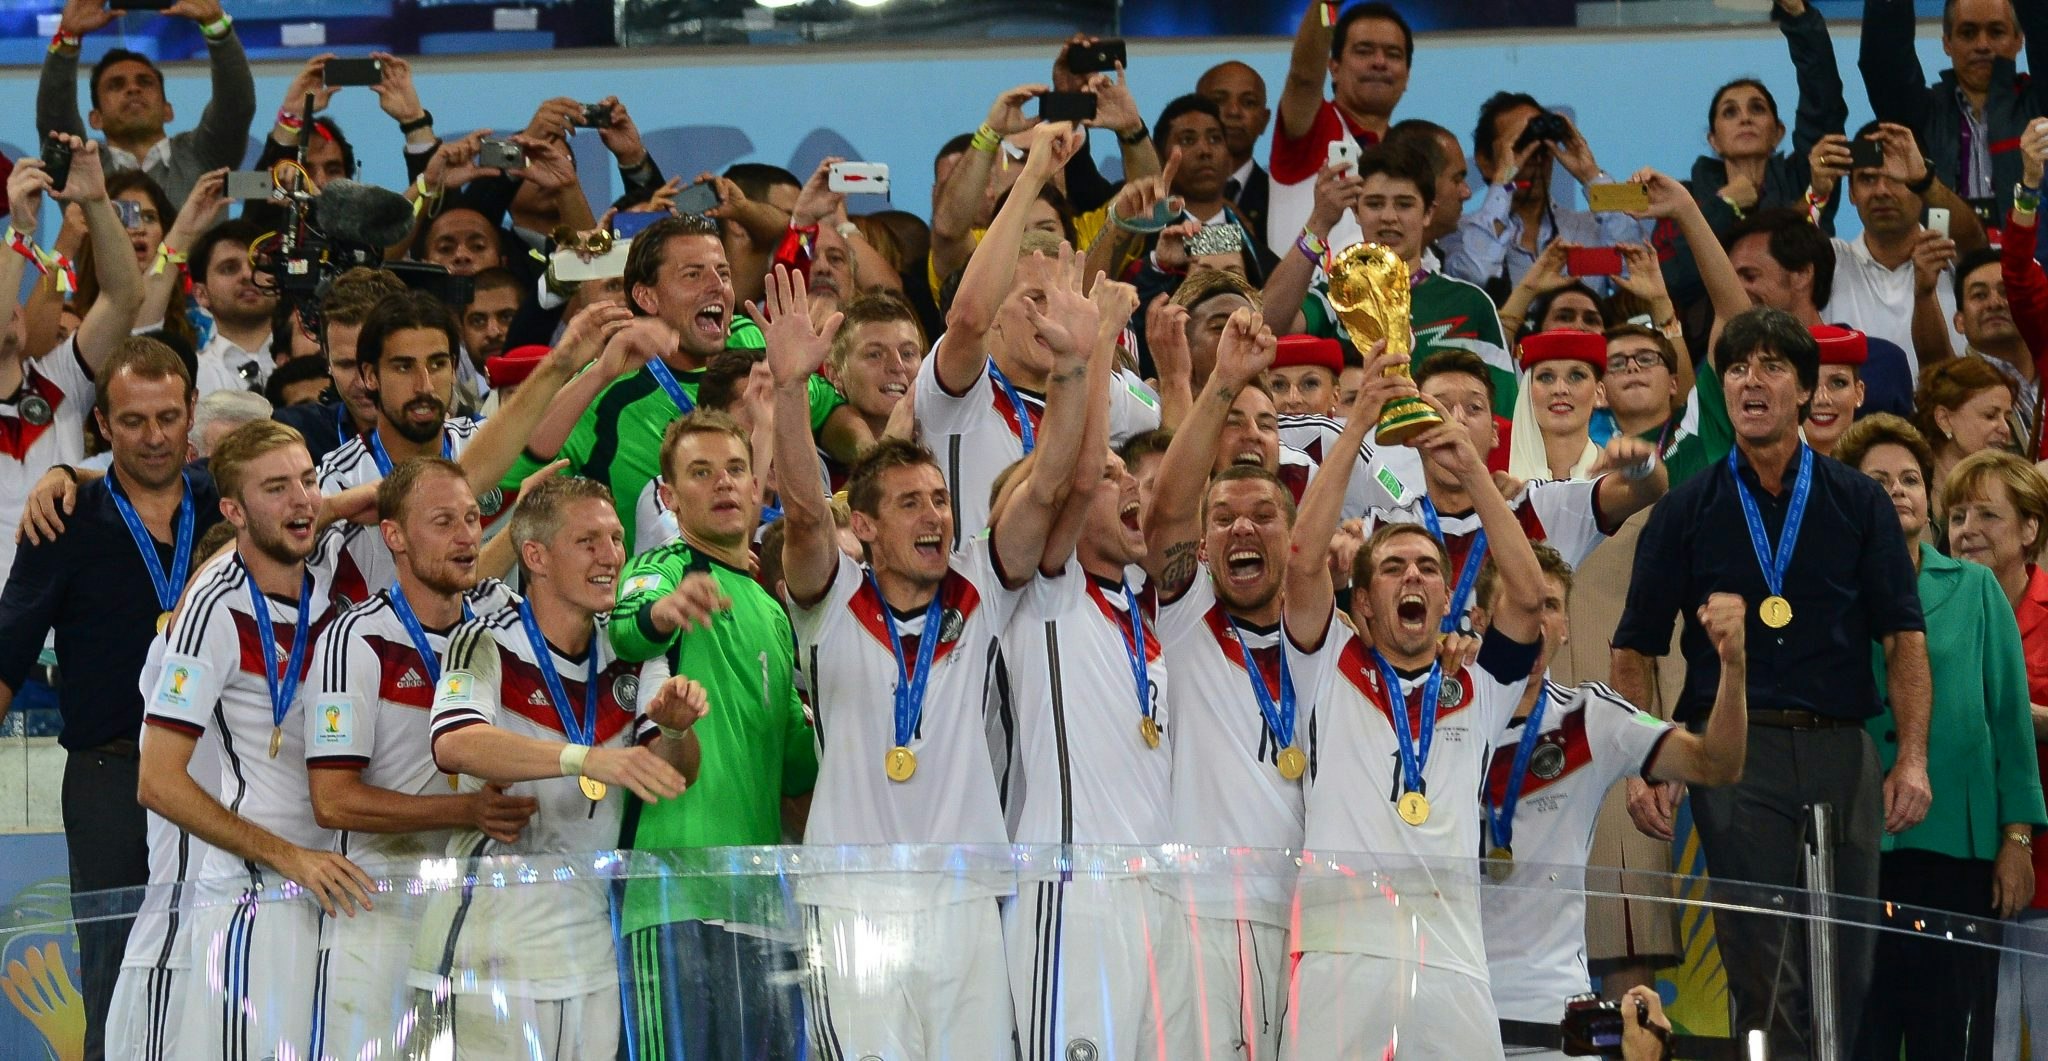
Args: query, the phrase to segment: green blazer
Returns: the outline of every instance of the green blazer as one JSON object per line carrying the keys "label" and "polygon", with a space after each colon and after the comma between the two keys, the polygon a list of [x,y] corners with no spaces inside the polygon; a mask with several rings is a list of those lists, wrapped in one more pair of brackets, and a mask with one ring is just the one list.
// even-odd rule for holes
{"label": "green blazer", "polygon": [[[1886,835],[1882,849],[1920,849],[1958,858],[1988,860],[1997,856],[2004,823],[2048,824],[2036,758],[2024,656],[2014,612],[1992,573],[1980,564],[1948,558],[1922,542],[1918,580],[1933,682],[1928,771],[1934,799],[1924,822],[1897,836]],[[1896,726],[1888,699],[1884,711],[1866,723],[1886,771],[1897,755]],[[1872,654],[1879,690],[1887,689],[1885,660],[1881,646]]]}

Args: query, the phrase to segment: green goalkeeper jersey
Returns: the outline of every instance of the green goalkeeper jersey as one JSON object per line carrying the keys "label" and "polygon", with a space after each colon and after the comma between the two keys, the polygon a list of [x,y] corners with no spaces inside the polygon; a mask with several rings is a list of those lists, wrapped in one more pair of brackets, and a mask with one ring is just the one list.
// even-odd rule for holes
{"label": "green goalkeeper jersey", "polygon": [[[617,605],[606,628],[614,650],[621,659],[658,662],[646,679],[660,678],[659,670],[693,679],[705,688],[711,710],[695,727],[702,753],[699,778],[680,798],[649,805],[630,801],[620,845],[670,858],[679,873],[635,878],[627,884],[622,930],[629,933],[655,924],[702,919],[748,920],[757,903],[770,901],[775,879],[691,875],[687,849],[778,844],[782,841],[781,800],[811,792],[819,769],[814,734],[793,683],[795,640],[785,611],[747,574],[679,541],[634,558],[621,574]],[[648,616],[653,605],[693,573],[710,574],[731,603],[708,627],[660,634]]]}

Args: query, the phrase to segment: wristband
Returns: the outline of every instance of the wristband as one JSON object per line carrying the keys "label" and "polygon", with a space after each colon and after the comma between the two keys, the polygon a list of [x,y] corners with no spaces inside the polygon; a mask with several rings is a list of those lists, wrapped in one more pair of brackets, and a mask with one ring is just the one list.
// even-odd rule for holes
{"label": "wristband", "polygon": [[1656,470],[1656,458],[1653,453],[1639,462],[1621,469],[1621,474],[1625,480],[1632,482],[1639,482],[1649,477]]}
{"label": "wristband", "polygon": [[1915,182],[1905,183],[1906,189],[1917,196],[1924,196],[1936,180],[1931,161],[1923,158],[1926,171],[1921,179]]}
{"label": "wristband", "polygon": [[10,224],[0,234],[0,240],[5,240],[12,249],[33,264],[41,275],[48,276],[55,272],[56,289],[61,293],[68,294],[75,292],[77,284],[75,271],[69,259],[63,255],[45,250],[34,243]]}
{"label": "wristband", "polygon": [[684,729],[677,729],[664,725],[656,724],[661,736],[672,741],[681,741],[685,739],[689,731]]}
{"label": "wristband", "polygon": [[1321,266],[1328,253],[1327,243],[1305,228],[1296,241],[1295,247],[1314,264]]}
{"label": "wristband", "polygon": [[2031,213],[2037,212],[2041,199],[2041,190],[2021,183],[2015,186],[2013,193],[2013,200],[2015,208]]}
{"label": "wristband", "polygon": [[1809,223],[1818,224],[1819,218],[1830,200],[1831,196],[1819,194],[1815,189],[1809,186],[1804,195],[1804,209]]}
{"label": "wristband", "polygon": [[64,32],[60,29],[52,38],[49,47],[49,52],[56,53],[66,49],[76,52],[82,47],[82,38],[77,35]]}
{"label": "wristband", "polygon": [[187,255],[175,251],[169,243],[165,241],[160,243],[156,257],[151,269],[151,275],[162,275],[168,267],[175,266],[181,269],[188,261]]}
{"label": "wristband", "polygon": [[224,12],[221,17],[213,22],[202,24],[200,28],[201,34],[210,41],[218,42],[226,38],[232,27],[233,23],[232,17]]}
{"label": "wristband", "polygon": [[399,123],[398,128],[401,133],[407,135],[420,130],[431,128],[434,121],[434,117],[431,111],[423,109],[421,116],[411,121]]}
{"label": "wristband", "polygon": [[970,144],[972,150],[993,154],[1000,144],[1002,139],[989,124],[983,123],[975,133]]}
{"label": "wristband", "polygon": [[277,126],[296,132],[302,129],[305,121],[300,117],[281,109],[276,115],[275,122]]}
{"label": "wristband", "polygon": [[591,749],[589,746],[566,742],[559,753],[558,764],[562,777],[577,777],[582,775],[586,758]]}
{"label": "wristband", "polygon": [[1118,133],[1117,137],[1120,143],[1127,146],[1133,146],[1146,141],[1149,137],[1149,132],[1146,126],[1141,122],[1140,126],[1133,132],[1128,134]]}

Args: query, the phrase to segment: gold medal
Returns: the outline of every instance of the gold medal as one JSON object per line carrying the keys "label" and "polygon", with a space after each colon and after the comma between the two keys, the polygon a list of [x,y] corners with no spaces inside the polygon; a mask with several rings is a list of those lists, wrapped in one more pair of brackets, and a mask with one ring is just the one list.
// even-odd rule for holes
{"label": "gold medal", "polygon": [[1773,629],[1782,629],[1791,622],[1793,615],[1791,605],[1783,596],[1771,595],[1763,600],[1759,607],[1759,615],[1765,625]]}
{"label": "gold medal", "polygon": [[282,746],[283,736],[281,727],[274,726],[268,746],[268,756],[273,759],[278,756]]}
{"label": "gold medal", "polygon": [[897,746],[889,750],[885,757],[885,773],[891,781],[900,783],[908,781],[916,772],[917,764],[915,753],[905,746]]}
{"label": "gold medal", "polygon": [[1490,848],[1488,854],[1489,863],[1486,868],[1489,876],[1496,882],[1505,882],[1513,874],[1513,854],[1508,848],[1496,845]]}
{"label": "gold medal", "polygon": [[589,777],[579,775],[578,780],[579,787],[585,796],[594,803],[605,799],[607,788],[605,783]]}
{"label": "gold medal", "polygon": [[173,617],[173,612],[169,611],[163,611],[159,616],[157,620],[155,629],[158,634],[164,633],[167,629]]}
{"label": "gold medal", "polygon": [[456,774],[446,774],[446,779],[451,792],[459,792],[460,782],[460,776]]}
{"label": "gold medal", "polygon": [[1307,769],[1307,757],[1299,746],[1290,745],[1280,751],[1277,757],[1277,768],[1282,777],[1289,780],[1299,780]]}
{"label": "gold medal", "polygon": [[1399,799],[1397,807],[1400,817],[1409,825],[1419,827],[1428,821],[1431,811],[1430,800],[1420,792],[1408,792]]}
{"label": "gold medal", "polygon": [[1155,749],[1161,745],[1161,728],[1154,718],[1148,716],[1141,719],[1139,730],[1142,738],[1148,747]]}

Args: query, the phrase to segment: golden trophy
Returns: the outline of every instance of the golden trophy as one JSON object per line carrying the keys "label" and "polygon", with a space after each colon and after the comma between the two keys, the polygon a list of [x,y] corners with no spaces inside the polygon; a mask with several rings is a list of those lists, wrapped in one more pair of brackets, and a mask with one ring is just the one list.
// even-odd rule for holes
{"label": "golden trophy", "polygon": [[[1373,242],[1354,245],[1337,254],[1326,270],[1329,298],[1339,320],[1360,355],[1368,357],[1373,346],[1384,339],[1386,353],[1402,355],[1403,361],[1387,373],[1407,377],[1411,374],[1407,359],[1412,350],[1410,269],[1395,251]],[[1386,403],[1377,422],[1376,440],[1383,445],[1400,445],[1415,435],[1442,422],[1442,418],[1420,398],[1402,398]]]}

